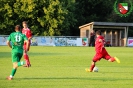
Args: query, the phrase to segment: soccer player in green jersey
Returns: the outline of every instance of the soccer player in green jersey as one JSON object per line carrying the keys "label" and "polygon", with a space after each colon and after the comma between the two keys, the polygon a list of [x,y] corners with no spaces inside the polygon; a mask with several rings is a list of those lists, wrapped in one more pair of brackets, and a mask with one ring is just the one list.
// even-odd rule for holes
{"label": "soccer player in green jersey", "polygon": [[21,58],[23,55],[23,44],[26,43],[27,45],[26,49],[30,48],[28,46],[28,42],[29,44],[27,37],[19,31],[21,31],[20,25],[16,25],[15,28],[15,30],[16,32],[11,33],[8,38],[7,43],[7,44],[12,50],[12,59],[13,67],[11,73],[9,77],[7,77],[7,80],[12,80],[14,75],[15,75],[16,71],[19,66],[25,65],[25,62],[23,61],[20,62]]}

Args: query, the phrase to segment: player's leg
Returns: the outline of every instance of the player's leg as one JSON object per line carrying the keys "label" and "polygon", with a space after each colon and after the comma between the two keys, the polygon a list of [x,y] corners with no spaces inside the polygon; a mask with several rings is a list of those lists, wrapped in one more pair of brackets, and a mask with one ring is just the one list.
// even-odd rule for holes
{"label": "player's leg", "polygon": [[90,37],[89,46],[92,46],[92,39]]}
{"label": "player's leg", "polygon": [[86,68],[86,70],[85,68],[86,72],[92,72],[95,66],[95,63],[97,62],[92,61],[91,64],[90,69]]}
{"label": "player's leg", "polygon": [[25,67],[30,67],[31,66],[28,54],[25,52],[25,49],[24,52],[24,58],[26,63]]}
{"label": "player's leg", "polygon": [[112,62],[117,61],[115,62],[120,63],[120,60],[116,57],[111,57],[108,61]]}
{"label": "player's leg", "polygon": [[90,69],[86,68],[86,70],[85,68],[86,72],[92,72],[95,66],[97,61],[100,61],[101,57],[102,59],[102,54],[96,54],[93,59],[91,63]]}
{"label": "player's leg", "polygon": [[31,41],[29,39],[28,48],[28,52],[30,49]]}
{"label": "player's leg", "polygon": [[29,57],[26,51],[26,44],[24,44],[24,52],[23,56],[24,54],[24,58],[26,62],[25,68],[26,67],[30,67],[31,66],[30,62]]}
{"label": "player's leg", "polygon": [[15,68],[15,65],[18,63],[16,62],[13,63],[13,68],[12,68],[10,76],[7,77],[7,80],[12,80],[14,75],[15,75],[17,68]]}
{"label": "player's leg", "polygon": [[7,77],[8,80],[12,80],[14,75],[15,75],[16,71],[18,67],[24,65],[24,64],[23,60],[21,63],[20,60],[23,54],[16,53],[12,53],[12,57],[13,67],[11,73],[9,77]]}
{"label": "player's leg", "polygon": [[120,63],[120,60],[116,57],[111,57],[106,50],[103,51],[104,55],[104,58],[110,62],[112,62],[117,61],[115,62]]}
{"label": "player's leg", "polygon": [[18,58],[17,67],[25,65],[25,61],[20,61],[23,55],[23,51],[22,53],[18,53]]}
{"label": "player's leg", "polygon": [[93,45],[94,47],[95,45],[95,41],[94,39],[92,43]]}

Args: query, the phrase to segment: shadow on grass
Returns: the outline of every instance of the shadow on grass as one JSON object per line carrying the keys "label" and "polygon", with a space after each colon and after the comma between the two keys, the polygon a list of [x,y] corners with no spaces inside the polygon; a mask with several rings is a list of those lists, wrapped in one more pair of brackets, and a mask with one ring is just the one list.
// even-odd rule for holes
{"label": "shadow on grass", "polygon": [[45,53],[47,52],[41,53],[36,53],[30,52],[29,55],[36,56],[38,55],[39,56],[43,55],[48,56],[52,56],[50,55],[54,56],[63,55],[67,55],[67,53]]}
{"label": "shadow on grass", "polygon": [[112,81],[125,80],[131,80],[133,79],[120,78],[108,78],[96,77],[92,78],[94,77],[90,78],[91,77],[87,78],[89,77],[43,77],[41,78],[16,78],[18,79],[31,80],[95,80],[108,81]]}

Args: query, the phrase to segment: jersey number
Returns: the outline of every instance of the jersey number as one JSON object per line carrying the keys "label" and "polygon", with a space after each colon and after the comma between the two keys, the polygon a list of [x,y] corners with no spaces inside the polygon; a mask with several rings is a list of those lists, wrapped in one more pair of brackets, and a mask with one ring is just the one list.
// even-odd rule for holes
{"label": "jersey number", "polygon": [[16,42],[20,42],[20,35],[17,35],[15,36]]}

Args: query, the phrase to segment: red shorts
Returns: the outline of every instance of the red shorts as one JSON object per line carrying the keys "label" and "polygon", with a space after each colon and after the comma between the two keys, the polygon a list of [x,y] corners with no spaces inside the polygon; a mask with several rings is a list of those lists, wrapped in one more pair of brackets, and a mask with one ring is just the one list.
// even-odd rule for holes
{"label": "red shorts", "polygon": [[[24,43],[23,48],[25,51],[26,49],[26,43]],[[30,44],[31,44],[29,41],[29,44],[28,47],[29,45],[28,52],[30,48]]]}
{"label": "red shorts", "polygon": [[103,58],[107,60],[109,60],[111,57],[108,53],[104,47],[101,53],[96,53],[94,57],[93,56],[93,61],[96,62],[101,60],[101,58]]}

